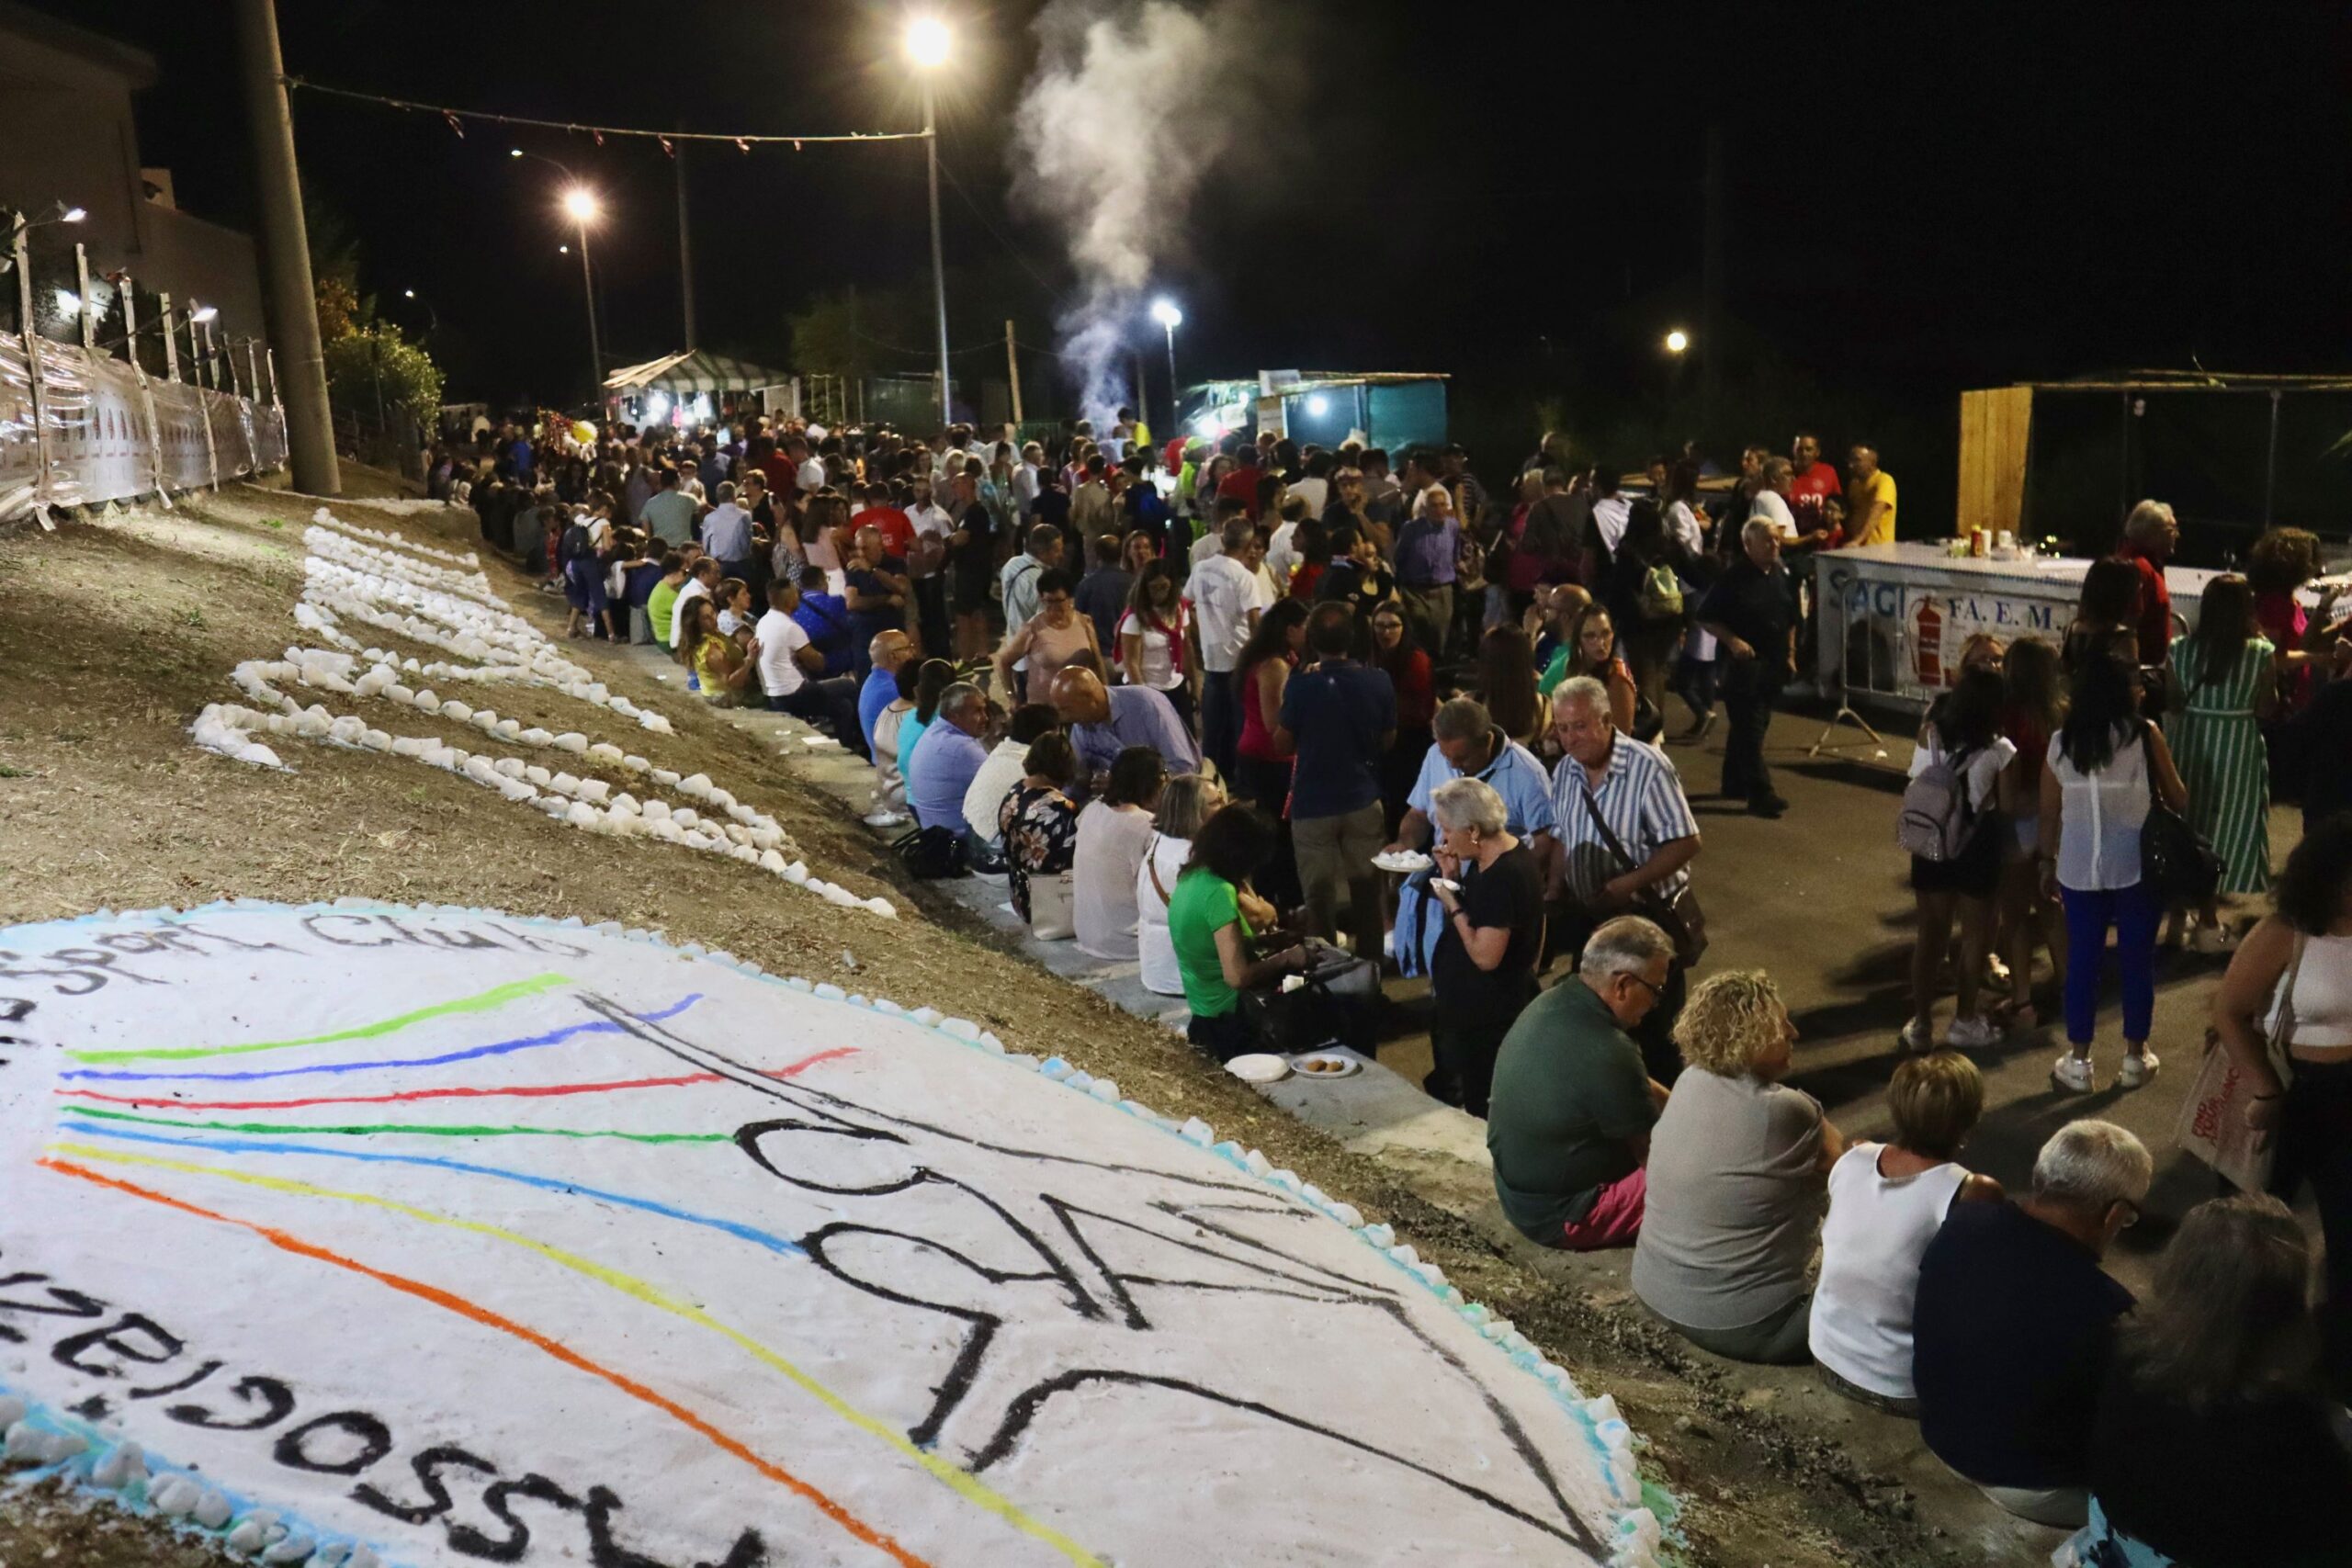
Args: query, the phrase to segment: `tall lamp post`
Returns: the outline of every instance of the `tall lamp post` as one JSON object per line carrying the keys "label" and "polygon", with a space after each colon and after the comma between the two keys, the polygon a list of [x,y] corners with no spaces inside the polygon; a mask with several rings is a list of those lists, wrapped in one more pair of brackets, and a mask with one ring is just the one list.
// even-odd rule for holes
{"label": "tall lamp post", "polygon": [[577,227],[592,356],[592,404],[602,409],[602,358],[593,294],[593,283],[588,247],[588,226],[601,215],[601,206],[595,195],[585,186],[575,185],[565,192],[562,201],[563,210]]}
{"label": "tall lamp post", "polygon": [[949,58],[952,38],[946,24],[936,17],[918,16],[908,23],[904,45],[920,80],[927,163],[930,226],[937,335],[940,418],[943,430],[952,423],[948,339],[940,209],[934,75]]}
{"label": "tall lamp post", "polygon": [[1153,302],[1150,310],[1151,318],[1164,328],[1170,387],[1170,405],[1169,429],[1171,436],[1181,436],[1181,386],[1178,380],[1174,343],[1174,331],[1183,321],[1182,312],[1171,299],[1162,297]]}

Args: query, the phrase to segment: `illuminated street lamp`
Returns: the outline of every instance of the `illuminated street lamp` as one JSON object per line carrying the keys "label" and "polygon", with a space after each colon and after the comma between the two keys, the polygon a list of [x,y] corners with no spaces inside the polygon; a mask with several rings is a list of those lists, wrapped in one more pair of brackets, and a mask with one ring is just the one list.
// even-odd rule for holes
{"label": "illuminated street lamp", "polygon": [[1152,319],[1163,327],[1165,333],[1170,388],[1170,431],[1175,431],[1181,418],[1181,388],[1178,380],[1173,336],[1175,329],[1183,322],[1182,311],[1171,299],[1162,296],[1151,304],[1150,312]]}
{"label": "illuminated street lamp", "polygon": [[1668,354],[1679,355],[1685,353],[1690,344],[1689,335],[1679,328],[1668,331],[1664,340],[1664,347]]}
{"label": "illuminated street lamp", "polygon": [[919,15],[910,18],[904,37],[905,51],[917,73],[921,88],[927,166],[931,239],[939,357],[939,401],[942,430],[952,423],[949,384],[949,355],[940,209],[934,76],[948,62],[953,38],[944,21],[933,15]]}
{"label": "illuminated street lamp", "polygon": [[588,228],[601,217],[601,203],[592,190],[576,183],[563,193],[562,209],[577,227],[592,354],[592,402],[601,404],[603,381],[601,346],[597,333],[588,243]]}

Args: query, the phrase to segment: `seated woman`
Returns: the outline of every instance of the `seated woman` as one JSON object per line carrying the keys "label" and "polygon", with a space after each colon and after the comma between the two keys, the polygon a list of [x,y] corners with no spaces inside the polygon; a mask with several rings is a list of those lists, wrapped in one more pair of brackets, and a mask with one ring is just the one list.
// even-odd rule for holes
{"label": "seated woman", "polygon": [[741,579],[728,578],[722,581],[714,595],[715,602],[720,605],[717,626],[720,634],[735,641],[740,647],[750,639],[758,617],[752,614],[751,591],[748,584]]}
{"label": "seated woman", "polygon": [[[1023,761],[1024,778],[1005,798],[998,818],[1014,912],[1025,922],[1033,922],[1032,884],[1035,877],[1057,877],[1071,867],[1076,840],[1078,810],[1066,793],[1080,774],[1078,756],[1066,733],[1055,729],[1034,741]],[[1067,938],[1070,933],[1063,930],[1055,940]]]}
{"label": "seated woman", "polygon": [[873,761],[877,777],[875,799],[886,810],[905,801],[905,783],[900,763],[907,748],[905,728],[915,713],[921,676],[920,667],[910,660],[894,674],[897,695],[876,717],[873,734]]}
{"label": "seated woman", "polygon": [[[1182,773],[1166,780],[1154,815],[1155,833],[1136,875],[1137,940],[1140,976],[1147,989],[1159,996],[1182,996],[1182,986],[1167,923],[1172,892],[1191,852],[1192,840],[1203,822],[1227,803],[1223,787],[1213,776]],[[1277,919],[1272,906],[1243,889],[1240,910],[1252,926],[1271,928]]]}
{"label": "seated woman", "polygon": [[1291,945],[1265,957],[1255,954],[1252,928],[1240,907],[1249,877],[1274,852],[1274,830],[1252,807],[1236,803],[1220,808],[1202,825],[1170,902],[1168,926],[1184,995],[1192,1013],[1187,1033],[1191,1043],[1222,1061],[1265,1048],[1251,1014],[1244,1011],[1241,993],[1272,984],[1306,967],[1309,959],[1304,945]]}
{"label": "seated woman", "polygon": [[1687,1065],[1652,1134],[1645,1217],[1630,1276],[1634,1292],[1651,1310],[1693,1344],[1731,1359],[1767,1364],[1801,1364],[1806,1360],[1809,1296],[1805,1277],[1826,1174],[1846,1152],[1846,1142],[1813,1098],[1778,1082],[1790,1068],[1795,1032],[1776,988],[1760,971],[1730,971],[1711,976],[1694,987],[1672,1032]]}
{"label": "seated woman", "polygon": [[1154,837],[1153,813],[1166,781],[1165,761],[1152,747],[1127,747],[1114,758],[1104,795],[1087,805],[1079,817],[1073,863],[1073,916],[1078,947],[1089,955],[1113,962],[1137,958],[1138,876]]}
{"label": "seated woman", "polygon": [[1841,1395],[1894,1414],[1917,1416],[1911,1327],[1921,1257],[1955,1201],[2001,1200],[2000,1183],[1957,1164],[1955,1154],[1983,1111],[1984,1084],[1975,1064],[1954,1050],[1907,1058],[1896,1067],[1886,1099],[1895,1129],[1891,1143],[1858,1142],[1829,1170],[1829,1210],[1822,1230],[1822,1263],[1810,1314],[1809,1344],[1826,1383]]}
{"label": "seated woman", "polygon": [[2188,1213],[2156,1265],[2153,1290],[2121,1323],[2096,1409],[2089,1455],[2091,1497],[2087,1525],[2072,1541],[2079,1562],[2128,1568],[2310,1568],[2343,1562],[2352,1532],[2352,1461],[2333,1427],[2320,1372],[2319,1339],[2307,1303],[2312,1269],[2307,1239],[2289,1208],[2274,1196],[2242,1194],[2206,1201]]}
{"label": "seated woman", "polygon": [[722,635],[718,628],[718,613],[709,596],[686,601],[680,614],[680,631],[673,657],[699,677],[702,696],[716,706],[739,706],[756,667],[758,643],[754,637],[740,649],[734,640]]}

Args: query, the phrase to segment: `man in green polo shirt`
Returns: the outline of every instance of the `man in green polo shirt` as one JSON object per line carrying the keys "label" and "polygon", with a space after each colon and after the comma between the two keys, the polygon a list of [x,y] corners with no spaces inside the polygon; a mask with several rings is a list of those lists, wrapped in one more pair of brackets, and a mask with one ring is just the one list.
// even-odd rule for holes
{"label": "man in green polo shirt", "polygon": [[1669,1092],[1645,1073],[1640,1048],[1627,1034],[1655,1007],[1674,963],[1674,944],[1656,924],[1638,916],[1622,916],[1603,923],[1586,942],[1577,975],[1540,996],[1523,1010],[1502,1042],[1495,1069],[1487,1129],[1497,1194],[1506,1216],[1522,1234],[1546,1246],[1585,1250],[1630,1245],[1639,1233],[1645,1194],[1645,1169],[1650,1130]]}

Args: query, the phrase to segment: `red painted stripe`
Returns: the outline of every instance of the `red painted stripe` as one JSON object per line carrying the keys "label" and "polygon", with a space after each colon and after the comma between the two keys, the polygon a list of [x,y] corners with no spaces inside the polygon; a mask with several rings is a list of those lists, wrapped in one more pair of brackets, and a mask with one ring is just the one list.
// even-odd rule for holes
{"label": "red painted stripe", "polygon": [[[702,1073],[670,1077],[579,1084],[485,1088],[453,1087],[420,1089],[377,1095],[242,1100],[197,1100],[158,1096],[115,1096],[81,1089],[56,1089],[53,1093],[103,1103],[209,1111],[288,1109],[337,1104],[401,1103],[444,1098],[523,1097],[538,1098],[722,1082],[722,1075]],[[826,1050],[762,1076],[781,1079],[790,1077],[820,1063],[855,1054],[855,1048],[844,1047]]]}
{"label": "red painted stripe", "polygon": [[40,1166],[201,1218],[245,1229],[287,1252],[342,1268],[528,1343],[560,1361],[594,1376],[669,1416],[763,1475],[801,1495],[857,1540],[882,1551],[905,1568],[930,1568],[930,1564],[898,1543],[892,1537],[865,1523],[817,1487],[755,1453],[748,1445],[669,1398],[617,1371],[593,1361],[550,1337],[469,1301],[421,1281],[380,1270],[318,1247],[282,1231],[214,1212],[137,1185],[54,1159],[40,1158]]}

